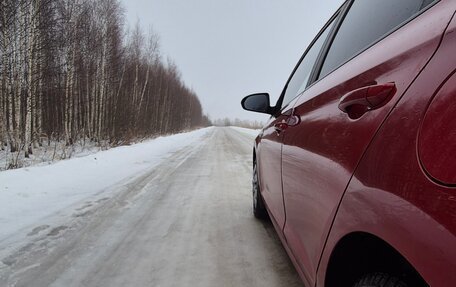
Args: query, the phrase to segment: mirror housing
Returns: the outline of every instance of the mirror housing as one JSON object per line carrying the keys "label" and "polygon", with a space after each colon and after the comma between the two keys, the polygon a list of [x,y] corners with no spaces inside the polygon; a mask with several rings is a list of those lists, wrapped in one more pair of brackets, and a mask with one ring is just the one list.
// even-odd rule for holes
{"label": "mirror housing", "polygon": [[245,97],[241,102],[243,109],[250,111],[269,114],[273,114],[272,113],[273,108],[270,107],[270,101],[269,94],[267,93],[256,93],[258,94],[253,94]]}

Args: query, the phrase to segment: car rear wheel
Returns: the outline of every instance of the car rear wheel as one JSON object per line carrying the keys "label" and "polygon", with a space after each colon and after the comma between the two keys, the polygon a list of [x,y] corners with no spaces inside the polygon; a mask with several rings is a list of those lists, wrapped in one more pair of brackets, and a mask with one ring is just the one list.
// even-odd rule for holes
{"label": "car rear wheel", "polygon": [[356,284],[352,286],[354,287],[408,287],[408,285],[395,276],[392,276],[388,274],[382,273],[374,273],[366,275],[365,276],[358,280]]}
{"label": "car rear wheel", "polygon": [[255,217],[259,219],[263,219],[267,218],[267,213],[262,197],[260,193],[259,182],[258,177],[257,166],[256,161],[253,166],[252,188],[253,198],[253,212]]}

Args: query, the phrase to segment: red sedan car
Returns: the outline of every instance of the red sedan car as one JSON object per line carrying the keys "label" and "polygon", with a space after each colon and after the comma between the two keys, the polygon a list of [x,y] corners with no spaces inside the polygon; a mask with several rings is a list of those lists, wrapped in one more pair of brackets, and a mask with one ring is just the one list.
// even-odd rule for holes
{"label": "red sedan car", "polygon": [[270,114],[271,118],[256,139],[253,152],[253,206],[256,217],[269,216],[295,266],[306,286],[333,287],[419,287],[423,286],[444,287],[456,286],[456,6],[456,0],[351,0],[344,3],[319,33],[298,63],[275,106],[270,106],[268,94],[254,94],[243,99],[242,106],[247,110]]}

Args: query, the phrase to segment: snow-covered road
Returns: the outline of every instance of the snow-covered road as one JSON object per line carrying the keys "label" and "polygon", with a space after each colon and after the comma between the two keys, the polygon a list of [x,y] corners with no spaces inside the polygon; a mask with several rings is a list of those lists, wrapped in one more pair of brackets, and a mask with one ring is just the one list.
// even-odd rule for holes
{"label": "snow-covered road", "polygon": [[[271,224],[254,219],[251,210],[250,180],[251,174],[251,154],[254,132],[231,128],[209,128],[182,135],[161,138],[147,143],[116,149],[86,157],[58,163],[54,165],[0,173],[0,286],[69,286],[301,286],[299,279],[276,235]],[[51,176],[54,169],[60,172]]]}

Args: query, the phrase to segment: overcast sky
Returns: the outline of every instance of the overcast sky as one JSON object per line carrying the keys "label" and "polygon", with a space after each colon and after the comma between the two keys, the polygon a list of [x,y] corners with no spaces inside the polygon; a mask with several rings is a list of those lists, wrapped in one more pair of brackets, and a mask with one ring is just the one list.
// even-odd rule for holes
{"label": "overcast sky", "polygon": [[184,82],[198,94],[204,110],[213,119],[225,117],[265,121],[269,116],[243,111],[240,105],[241,99],[246,95],[257,92],[270,92],[273,104],[277,100],[289,75],[305,49],[320,29],[343,2],[343,0],[173,0],[123,0],[128,23],[132,28],[138,19],[146,32],[151,25],[160,38],[161,50],[165,57],[172,58],[181,71]]}

